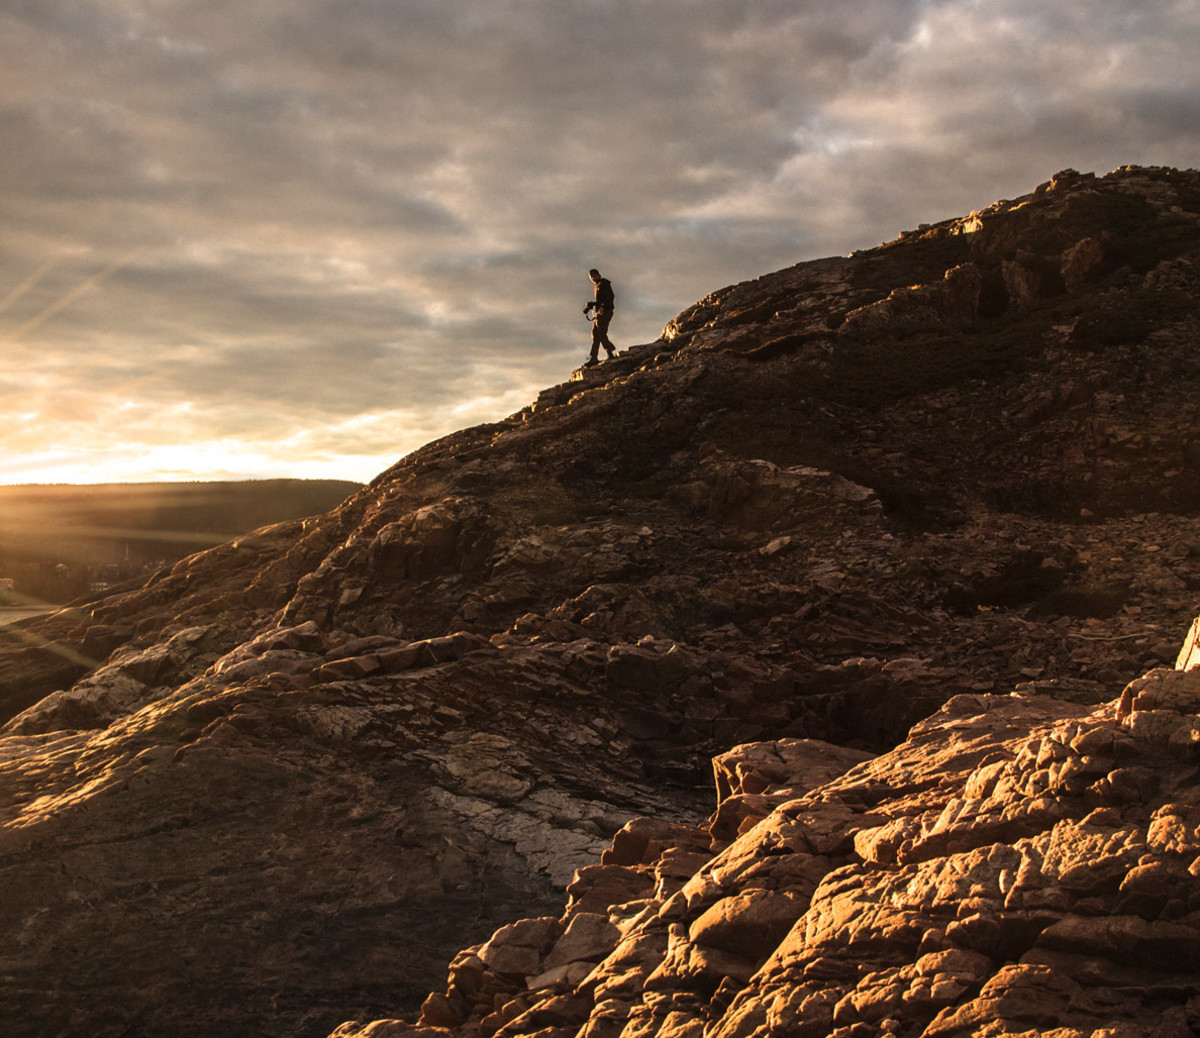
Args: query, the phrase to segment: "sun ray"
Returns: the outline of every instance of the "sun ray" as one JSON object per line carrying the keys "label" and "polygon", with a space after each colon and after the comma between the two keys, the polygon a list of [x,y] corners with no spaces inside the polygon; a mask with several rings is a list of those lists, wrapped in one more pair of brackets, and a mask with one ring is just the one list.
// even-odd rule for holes
{"label": "sun ray", "polygon": [[35,286],[57,266],[62,261],[58,259],[51,259],[40,265],[37,269],[11,290],[0,301],[0,314],[6,311],[8,307],[18,300],[28,291]]}
{"label": "sun ray", "polygon": [[0,346],[10,345],[39,327],[49,319],[67,307],[84,293],[101,284],[134,260],[141,250],[134,250],[119,258],[86,279],[74,288],[66,292],[36,315],[26,321],[0,340]]}
{"label": "sun ray", "polygon": [[[0,626],[0,639],[9,639],[24,643],[28,647],[42,649],[71,663],[93,670],[102,665],[102,661],[94,659],[71,647],[43,637],[30,630],[12,625]],[[55,606],[52,611],[59,611]]]}

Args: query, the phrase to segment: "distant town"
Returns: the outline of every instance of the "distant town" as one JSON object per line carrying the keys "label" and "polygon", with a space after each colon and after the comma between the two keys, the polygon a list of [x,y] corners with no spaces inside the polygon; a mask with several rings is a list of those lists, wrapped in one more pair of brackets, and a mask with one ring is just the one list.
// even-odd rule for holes
{"label": "distant town", "polygon": [[326,512],[360,488],[355,482],[321,480],[270,480],[245,482],[78,485],[0,486],[0,607],[24,609],[44,605],[55,607],[146,577],[188,555],[266,525]]}
{"label": "distant town", "polygon": [[167,557],[143,560],[131,558],[128,562],[93,565],[78,561],[68,563],[45,560],[8,563],[4,570],[12,576],[0,577],[0,605],[25,607],[33,600],[39,603],[62,604],[90,594],[100,593],[126,581],[151,575],[170,561]]}

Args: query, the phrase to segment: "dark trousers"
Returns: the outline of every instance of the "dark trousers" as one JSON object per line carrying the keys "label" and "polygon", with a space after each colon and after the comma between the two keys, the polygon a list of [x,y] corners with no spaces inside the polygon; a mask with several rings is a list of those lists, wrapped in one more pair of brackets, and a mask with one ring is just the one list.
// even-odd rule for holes
{"label": "dark trousers", "polygon": [[615,350],[607,335],[608,328],[613,316],[613,311],[602,309],[597,311],[592,328],[591,350],[590,359],[597,360],[599,349],[602,345],[611,358]]}

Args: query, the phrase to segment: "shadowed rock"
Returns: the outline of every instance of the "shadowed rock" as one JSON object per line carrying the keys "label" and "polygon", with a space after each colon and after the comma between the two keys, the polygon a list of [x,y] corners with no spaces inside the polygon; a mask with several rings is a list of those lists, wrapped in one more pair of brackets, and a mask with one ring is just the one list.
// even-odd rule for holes
{"label": "shadowed rock", "polygon": [[[718,809],[708,825],[716,851],[678,888],[628,900],[617,886],[607,910],[576,917],[569,903],[558,927],[584,917],[593,931],[607,918],[606,938],[572,964],[531,951],[515,926],[468,953],[485,962],[469,980],[451,970],[448,987],[416,1021],[343,1025],[335,1038],[388,1034],[478,1036],[586,1035],[813,1036],[836,1038],[869,1033],[953,1036],[1055,1034],[1189,1035],[1200,1007],[1195,977],[1200,961],[1200,815],[1196,777],[1198,671],[1159,671],[1132,683],[1118,702],[1094,708],[1033,696],[959,696],[914,729],[904,744],[811,787],[817,771],[831,772],[838,748],[805,741],[740,747],[718,760]],[[716,831],[728,799],[776,784],[793,795],[728,843]],[[485,961],[492,942],[510,943],[526,968],[503,976]],[[453,1020],[430,1010],[449,1002],[458,1008]]]}
{"label": "shadowed rock", "polygon": [[[1195,349],[1200,174],[1132,168],[1101,178],[1059,175],[1042,190],[855,255],[806,263],[715,292],[671,321],[661,338],[545,392],[522,413],[427,444],[326,516],[275,526],[183,560],[138,588],[4,632],[0,692],[11,713],[0,737],[0,880],[4,885],[6,1034],[326,1035],[342,1021],[405,1018],[496,1033],[687,1031],[820,1021],[846,1028],[880,1026],[910,1004],[925,1007],[908,1019],[966,1031],[1012,989],[1067,1005],[1094,967],[1078,958],[1092,918],[1137,916],[1092,937],[1159,957],[1189,914],[1191,808],[1168,763],[1188,751],[1193,724],[1149,678],[1117,717],[1092,713],[1134,678],[1174,661],[1200,585]],[[1135,964],[1110,958],[1095,968],[1132,1021],[1144,987],[1186,1012],[1174,979],[1155,988]],[[723,763],[721,805],[710,822],[712,758],[754,743]],[[544,920],[518,942],[492,936],[524,918]]]}

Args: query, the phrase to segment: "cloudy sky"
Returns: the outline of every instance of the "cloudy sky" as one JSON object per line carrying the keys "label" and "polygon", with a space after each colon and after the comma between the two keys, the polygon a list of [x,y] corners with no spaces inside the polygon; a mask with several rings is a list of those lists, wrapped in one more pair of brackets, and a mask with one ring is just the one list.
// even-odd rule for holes
{"label": "cloudy sky", "polygon": [[1027,192],[1063,167],[1102,173],[1125,163],[1200,167],[1200,0],[315,0],[0,0],[0,484],[294,476],[366,480],[436,435],[512,414],[586,358],[588,267],[597,266],[615,282],[619,309],[610,334],[618,346],[653,341],[667,320],[708,292],[798,261],[871,246],[915,227]]}

